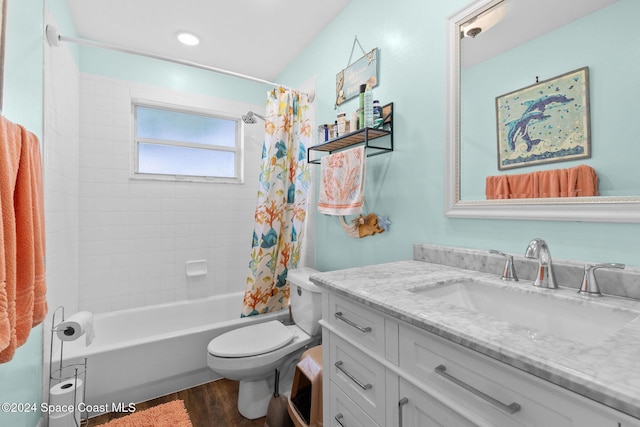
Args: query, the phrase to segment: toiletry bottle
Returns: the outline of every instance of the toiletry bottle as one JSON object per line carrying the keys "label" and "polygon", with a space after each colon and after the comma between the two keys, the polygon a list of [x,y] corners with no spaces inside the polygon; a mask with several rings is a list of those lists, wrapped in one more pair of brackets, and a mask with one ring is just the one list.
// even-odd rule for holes
{"label": "toiletry bottle", "polygon": [[326,123],[324,126],[324,140],[325,142],[329,140],[329,131],[328,126]]}
{"label": "toiletry bottle", "polygon": [[343,136],[346,132],[346,113],[342,112],[337,115],[338,133]]}
{"label": "toiletry bottle", "polygon": [[333,138],[338,138],[339,136],[339,135],[338,120],[334,121],[333,134]]}
{"label": "toiletry bottle", "polygon": [[372,128],[374,124],[373,109],[373,94],[371,89],[368,86],[365,91],[364,98],[364,119],[365,123],[364,123],[366,127]]}
{"label": "toiletry bottle", "polygon": [[374,100],[373,103],[373,116],[374,122],[372,127],[377,128],[381,127],[382,121],[382,109],[380,105],[379,100]]}
{"label": "toiletry bottle", "polygon": [[354,132],[354,131],[358,130],[358,112],[352,112],[350,120],[350,132]]}
{"label": "toiletry bottle", "polygon": [[365,123],[365,98],[366,84],[361,84],[360,86],[359,101],[359,126],[360,128],[364,127]]}

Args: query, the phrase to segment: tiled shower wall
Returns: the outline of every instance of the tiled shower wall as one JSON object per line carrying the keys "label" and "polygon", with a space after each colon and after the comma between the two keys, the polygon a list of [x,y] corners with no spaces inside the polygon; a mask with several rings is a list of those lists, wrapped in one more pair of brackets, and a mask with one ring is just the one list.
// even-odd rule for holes
{"label": "tiled shower wall", "polygon": [[[264,107],[171,90],[93,75],[80,74],[80,192],[79,265],[80,309],[95,313],[240,291],[244,290],[252,232],[263,132],[262,122],[244,126],[244,184],[230,184],[141,180],[130,177],[132,113],[131,98],[241,115],[250,110],[263,113]],[[204,276],[186,277],[185,267],[188,260],[207,260],[208,273]],[[238,314],[242,309],[238,300]]]}
{"label": "tiled shower wall", "polygon": [[[49,332],[51,317],[56,307],[63,306],[67,314],[76,312],[78,308],[78,257],[79,209],[79,72],[74,60],[68,50],[51,48],[45,42],[44,123],[44,140],[42,145],[44,149],[43,175],[45,204],[47,291],[49,313],[45,330]],[[45,341],[49,343],[49,334],[45,333]],[[48,23],[53,23],[52,18],[48,17]]]}

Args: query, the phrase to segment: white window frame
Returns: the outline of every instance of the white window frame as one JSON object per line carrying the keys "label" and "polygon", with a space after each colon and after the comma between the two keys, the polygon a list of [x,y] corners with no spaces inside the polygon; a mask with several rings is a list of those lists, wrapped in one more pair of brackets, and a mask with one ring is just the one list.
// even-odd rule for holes
{"label": "white window frame", "polygon": [[[137,99],[131,99],[132,135],[131,177],[135,179],[150,180],[181,181],[242,184],[244,180],[244,125],[239,115],[224,113],[192,107]],[[197,115],[233,121],[236,123],[235,142],[234,147],[212,145],[137,137],[137,120],[136,107],[142,107],[166,110],[181,113]],[[138,171],[139,159],[138,143],[147,143],[179,147],[206,149],[214,151],[235,152],[235,177],[223,177],[188,175],[162,174],[142,173]]]}

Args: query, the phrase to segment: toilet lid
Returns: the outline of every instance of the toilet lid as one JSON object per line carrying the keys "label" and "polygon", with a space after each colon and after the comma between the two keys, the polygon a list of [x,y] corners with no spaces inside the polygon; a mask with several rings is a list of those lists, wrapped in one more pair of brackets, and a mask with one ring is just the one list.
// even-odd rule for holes
{"label": "toilet lid", "polygon": [[284,325],[278,321],[270,321],[240,328],[227,332],[215,338],[209,343],[208,348],[209,353],[215,356],[226,357],[244,357],[257,355],[267,353],[283,347],[287,344],[294,338],[294,334]]}

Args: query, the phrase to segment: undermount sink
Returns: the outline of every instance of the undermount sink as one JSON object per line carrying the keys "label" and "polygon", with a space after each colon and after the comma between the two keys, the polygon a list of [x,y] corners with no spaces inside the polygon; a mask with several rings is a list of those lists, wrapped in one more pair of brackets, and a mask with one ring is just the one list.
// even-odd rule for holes
{"label": "undermount sink", "polygon": [[450,281],[434,287],[422,287],[414,289],[414,293],[476,312],[488,315],[496,319],[589,345],[597,344],[623,327],[639,315],[631,311],[615,310],[606,306],[598,306],[597,303],[585,304],[556,296],[512,290],[505,287],[488,285],[472,279]]}

